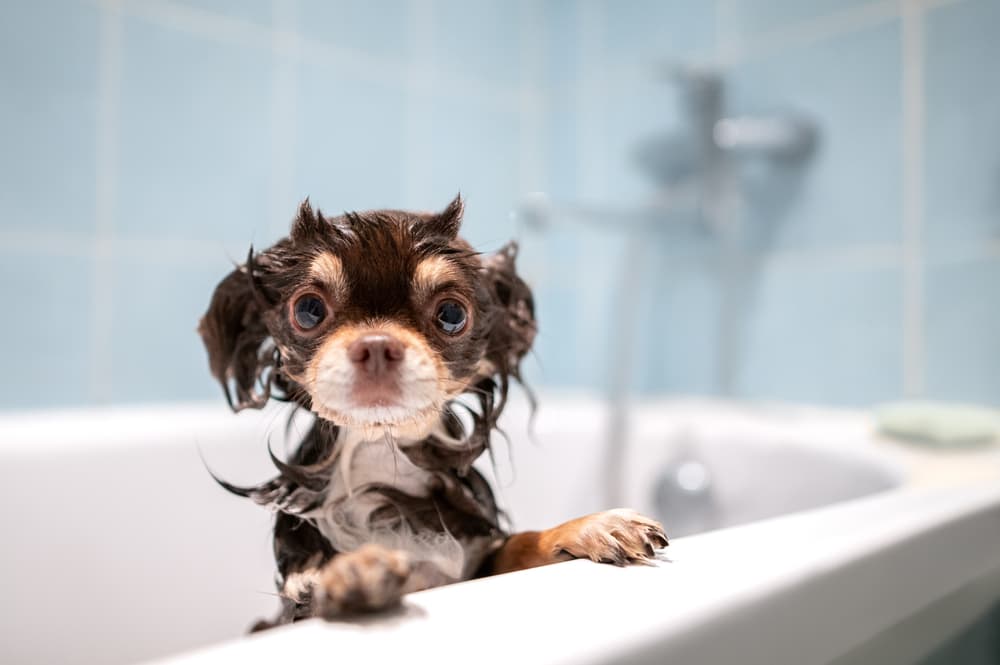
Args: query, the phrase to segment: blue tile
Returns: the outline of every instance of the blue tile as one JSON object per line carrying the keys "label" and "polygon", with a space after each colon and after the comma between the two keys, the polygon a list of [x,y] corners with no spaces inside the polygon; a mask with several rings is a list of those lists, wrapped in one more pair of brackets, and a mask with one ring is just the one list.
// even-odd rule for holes
{"label": "blue tile", "polygon": [[640,247],[629,247],[628,237],[610,221],[602,231],[569,222],[524,234],[520,239],[525,273],[535,290],[540,331],[535,350],[542,370],[536,380],[548,385],[608,390],[613,365],[629,354],[632,358],[630,388],[642,392],[694,392],[708,395],[715,392],[719,303],[716,276],[712,271],[712,260],[676,257],[670,248],[676,240],[674,233],[657,234],[639,241]]}
{"label": "blue tile", "polygon": [[652,287],[648,305],[644,310],[644,323],[636,332],[638,389],[647,393],[678,393],[708,395],[717,393],[720,332],[720,291],[716,263],[710,255],[700,259],[661,259],[665,237],[652,245],[653,256],[648,279]]}
{"label": "blue tile", "polygon": [[[625,311],[622,287],[632,281],[626,277],[638,275],[634,270],[638,262],[641,271],[642,258],[629,253],[624,235],[611,226],[602,229],[588,229],[568,227],[565,232],[577,235],[575,259],[557,278],[561,283],[573,285],[578,294],[576,318],[558,318],[549,322],[561,339],[577,338],[579,355],[577,359],[582,385],[605,391],[616,378],[621,352],[620,345],[642,342],[629,320],[640,313]],[[630,384],[634,386],[638,364],[634,363],[629,375]],[[642,297],[646,291],[640,287],[637,302],[644,304]]]}
{"label": "blue tile", "polygon": [[140,402],[221,398],[221,388],[211,379],[206,354],[196,330],[199,319],[204,314],[215,287],[232,267],[222,259],[217,266],[161,261],[148,257],[116,258],[113,263],[113,288],[111,297],[113,317],[112,350],[112,400],[116,402]]}
{"label": "blue tile", "polygon": [[523,39],[519,3],[500,0],[478,0],[474,3],[463,0],[433,0],[433,34],[432,65],[441,71],[452,72],[491,83],[516,86],[520,80]]}
{"label": "blue tile", "polygon": [[817,123],[820,132],[818,149],[805,168],[801,182],[776,178],[770,185],[765,178],[748,211],[755,224],[774,233],[778,247],[837,247],[898,242],[900,238],[901,216],[901,90],[900,39],[897,21],[737,66],[731,76],[731,112],[744,113],[760,111],[801,114]]}
{"label": "blue tile", "polygon": [[194,9],[209,13],[252,22],[261,25],[269,25],[272,18],[272,0],[171,0],[177,4],[189,6]]}
{"label": "blue tile", "polygon": [[[295,196],[299,199],[309,196],[314,205],[329,214],[338,214],[346,210],[362,210],[400,206],[404,192],[407,162],[406,120],[407,102],[405,90],[371,81],[361,80],[336,68],[306,64],[300,67],[298,79],[299,91],[296,104],[296,136],[293,180]],[[441,201],[442,208],[450,198]]]}
{"label": "blue tile", "polygon": [[431,140],[432,152],[427,157],[426,167],[429,172],[428,207],[435,208],[444,205],[460,190],[467,202],[463,234],[478,248],[485,251],[498,248],[512,237],[514,228],[512,214],[524,194],[519,188],[520,146],[519,118],[516,113],[497,109],[485,102],[459,97],[436,98],[432,114]]}
{"label": "blue tile", "polygon": [[353,0],[306,0],[299,2],[297,9],[298,33],[307,38],[379,56],[402,61],[406,58],[413,40],[413,22],[410,13],[410,3],[405,0],[371,0],[364,2]]}
{"label": "blue tile", "polygon": [[558,100],[547,107],[543,116],[544,165],[545,193],[555,200],[570,201],[577,198],[582,147],[579,144],[578,124],[581,119],[575,104],[567,100]]}
{"label": "blue tile", "polygon": [[0,25],[0,86],[4,90],[0,110],[0,209],[2,216],[0,227],[47,230],[84,230],[94,228],[98,70],[99,14],[97,6],[44,0],[39,2],[14,3],[6,7]]}
{"label": "blue tile", "polygon": [[935,398],[951,400],[965,400],[994,405],[1000,403],[1000,354],[997,350],[997,341],[1000,337],[1000,261],[993,259],[952,265],[930,266],[926,274],[926,372],[927,394]]}
{"label": "blue tile", "polygon": [[522,266],[531,267],[540,287],[543,283],[547,286],[573,284],[581,263],[585,258],[584,249],[588,244],[582,236],[582,228],[569,224],[548,224],[542,227],[517,228]]}
{"label": "blue tile", "polygon": [[534,343],[533,353],[538,369],[538,377],[530,377],[534,384],[549,386],[584,386],[592,381],[592,377],[587,375],[587,367],[581,361],[579,327],[575,324],[578,319],[580,291],[567,286],[535,289],[536,307],[539,330]]}
{"label": "blue tile", "polygon": [[[662,69],[665,65],[702,60],[711,53],[714,45],[714,15],[711,4],[692,0],[661,2],[654,0],[634,0],[623,2],[609,0],[587,3],[560,0],[542,3],[537,15],[545,35],[543,81],[561,90],[570,90],[575,82],[594,77],[603,69],[612,82],[620,76],[639,77],[652,84],[659,80]],[[596,30],[595,34],[584,34],[589,30]]]}
{"label": "blue tile", "polygon": [[551,0],[546,2],[532,4],[535,18],[539,23],[536,28],[543,36],[542,79],[545,84],[551,86],[565,86],[571,84],[580,74],[579,65],[580,59],[579,46],[579,23],[580,4],[575,0]]}
{"label": "blue tile", "polygon": [[118,193],[115,228],[124,235],[192,239],[212,245],[226,245],[239,253],[248,241],[260,243],[268,236],[271,154],[271,52],[213,42],[135,19],[126,19],[123,42]]}
{"label": "blue tile", "polygon": [[1000,122],[1000,93],[993,70],[984,63],[1000,63],[1000,44],[996,39],[996,29],[1000,22],[1000,4],[991,0],[971,0],[930,11],[926,16],[926,146],[925,150],[926,198],[926,235],[930,252],[956,245],[968,244],[1000,236]]}
{"label": "blue tile", "polygon": [[596,140],[605,142],[606,157],[603,161],[608,199],[628,207],[633,207],[649,200],[657,191],[658,183],[640,167],[637,155],[640,149],[651,141],[655,142],[667,137],[685,138],[689,133],[679,112],[676,88],[662,81],[648,80],[637,80],[614,85],[614,92],[599,102],[604,105],[601,128],[587,131]]}
{"label": "blue tile", "polygon": [[630,65],[648,68],[651,75],[660,64],[678,62],[699,55],[711,54],[714,44],[715,12],[714,3],[697,0],[631,0],[624,2],[617,0],[604,0],[600,4],[603,28],[602,41],[608,62],[613,65]]}
{"label": "blue tile", "polygon": [[743,338],[744,354],[737,382],[739,394],[756,398],[863,406],[898,397],[901,393],[902,351],[901,277],[897,269],[875,268],[871,269],[774,265],[764,269],[757,286],[747,279],[747,308],[750,313]]}
{"label": "blue tile", "polygon": [[[677,356],[665,353],[665,347],[674,342],[662,328],[656,329],[665,304],[663,290],[657,281],[663,272],[656,248],[629,248],[625,236],[611,226],[601,231],[579,228],[554,229],[522,238],[525,259],[541,251],[548,257],[539,278],[530,283],[535,290],[539,332],[535,350],[541,370],[540,379],[544,384],[607,391],[622,362],[629,362],[628,378],[630,389],[661,390],[683,370],[669,375],[662,370],[664,366],[683,355],[689,363],[699,352],[676,345]],[[678,317],[687,316],[675,329],[687,331],[686,325],[698,319],[695,313],[670,312]],[[681,298],[670,302],[676,305],[688,292],[682,292]],[[648,239],[655,247],[657,239]]]}
{"label": "blue tile", "polygon": [[93,265],[89,258],[28,254],[0,251],[0,294],[9,318],[0,333],[0,347],[5,348],[4,381],[0,382],[0,408],[53,406],[77,404],[88,401],[91,340]]}
{"label": "blue tile", "polygon": [[607,383],[612,360],[608,345],[613,341],[611,315],[613,311],[615,280],[621,260],[621,240],[608,233],[600,233],[578,228],[552,227],[544,232],[525,234],[521,239],[521,272],[534,291],[539,332],[535,343],[533,355],[537,361],[540,374],[532,379],[540,385],[598,389],[603,389]]}
{"label": "blue tile", "polygon": [[[609,347],[615,340],[609,319],[613,303],[612,283],[607,280],[604,272],[578,270],[573,274],[535,287],[537,320],[539,328],[533,351],[541,370],[539,385],[581,388],[602,391],[606,390],[614,357]],[[581,262],[588,253],[581,256]]]}
{"label": "blue tile", "polygon": [[726,17],[726,39],[744,40],[798,23],[809,21],[873,4],[873,0],[725,0],[720,10]]}

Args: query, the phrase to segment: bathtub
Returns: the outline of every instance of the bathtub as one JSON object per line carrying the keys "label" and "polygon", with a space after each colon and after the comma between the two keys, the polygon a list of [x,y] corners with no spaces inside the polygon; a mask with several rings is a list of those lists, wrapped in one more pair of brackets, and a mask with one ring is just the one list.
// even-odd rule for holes
{"label": "bathtub", "polygon": [[[676,538],[655,565],[623,569],[578,561],[412,594],[397,612],[348,622],[306,622],[247,638],[241,636],[253,620],[276,611],[268,513],[226,493],[211,480],[204,466],[235,483],[252,483],[272,474],[265,442],[280,452],[286,445],[282,408],[233,415],[218,404],[8,414],[0,419],[0,527],[4,536],[0,564],[5,572],[0,663],[125,663],[166,658],[173,662],[312,662],[320,652],[342,661],[389,662],[491,662],[598,663],[646,662],[747,663],[914,662],[1000,598],[1000,457],[992,449],[949,455],[902,446],[876,437],[865,413],[694,400],[663,400],[635,405],[621,439],[626,504],[660,518]],[[606,407],[589,396],[546,394],[530,432],[526,404],[515,401],[505,415],[494,464],[483,464],[517,529],[543,528],[604,507]]]}

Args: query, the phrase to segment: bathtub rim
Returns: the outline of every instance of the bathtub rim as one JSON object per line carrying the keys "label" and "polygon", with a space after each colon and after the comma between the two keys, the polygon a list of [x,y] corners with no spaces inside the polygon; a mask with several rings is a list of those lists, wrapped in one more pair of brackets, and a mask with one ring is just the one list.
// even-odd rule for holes
{"label": "bathtub rim", "polygon": [[[248,662],[266,662],[279,655],[316,653],[316,649],[371,658],[373,643],[388,656],[411,656],[421,645],[452,644],[452,651],[435,650],[433,662],[456,662],[465,657],[448,622],[469,617],[468,606],[476,607],[478,623],[467,628],[460,640],[468,649],[489,645],[484,661],[611,663],[626,657],[620,646],[626,641],[634,651],[656,649],[658,654],[697,654],[719,648],[719,633],[750,624],[757,635],[772,634],[781,626],[777,613],[765,609],[807,592],[817,582],[833,578],[846,587],[851,584],[851,569],[861,563],[889,566],[907,553],[893,550],[892,543],[909,542],[936,547],[949,564],[924,575],[906,574],[909,585],[922,592],[902,606],[880,606],[878,620],[839,628],[839,640],[817,633],[809,648],[841,653],[954,589],[1000,568],[1000,534],[961,532],[982,546],[948,551],[950,524],[982,520],[984,510],[992,516],[991,526],[1000,520],[1000,491],[995,480],[986,486],[902,487],[868,497],[678,540],[667,552],[674,563],[705,561],[720,551],[791,550],[802,541],[801,530],[808,527],[811,534],[807,555],[789,560],[777,571],[774,560],[755,569],[724,562],[711,571],[705,568],[681,575],[677,565],[622,570],[576,562],[413,594],[407,600],[410,613],[373,625],[327,625],[311,621],[257,637],[229,642],[158,662],[213,662],[239,657]],[[618,616],[597,627],[586,623],[587,613],[600,615],[602,608],[582,601],[560,608],[553,634],[563,645],[558,652],[515,650],[501,642],[518,633],[527,634],[546,619],[528,612],[511,617],[503,600],[482,607],[484,594],[494,600],[530,597],[564,598],[575,589],[611,584],[620,589],[634,588],[636,595],[665,584],[666,608],[682,607],[684,611],[665,617],[632,617],[626,626]],[[136,424],[148,431],[148,417],[191,412],[192,405],[139,406],[40,411],[0,416],[0,435],[19,431],[43,446],[70,446],[74,440],[84,439],[102,445],[124,445]],[[97,440],[79,427],[60,442],[42,438],[39,431],[67,423],[36,426],[41,414],[51,417],[64,414],[100,419],[123,414],[119,436],[112,433]],[[226,437],[243,430],[259,435],[260,418],[233,418],[224,405],[199,403],[193,407]],[[814,656],[773,639],[766,644],[730,639],[744,656],[758,652],[766,662],[806,662]],[[849,616],[857,607],[818,602],[815,595],[795,614],[829,618],[832,607]],[[860,412],[778,405],[776,413],[840,414],[856,424],[864,420]],[[0,454],[26,452],[21,439],[1,436]],[[740,573],[726,590],[716,588],[723,565]],[[170,421],[150,440],[166,445],[176,442],[169,436],[177,423]],[[720,406],[717,400],[657,400],[683,408],[701,404]],[[580,398],[559,399],[545,395],[552,403],[581,405]],[[588,427],[600,414],[590,413],[573,427]],[[748,618],[733,614],[750,603],[756,608]],[[728,405],[733,408],[754,411],[761,405]],[[512,630],[511,620],[519,624],[521,631]],[[896,536],[895,542],[878,528]]]}
{"label": "bathtub rim", "polygon": [[[1000,487],[995,482],[953,487],[910,487],[823,508],[679,539],[665,552],[670,561],[647,567],[620,568],[577,561],[419,592],[408,597],[405,611],[394,617],[333,624],[313,620],[156,662],[192,665],[219,662],[270,663],[279,656],[287,660],[328,652],[380,662],[426,660],[437,663],[466,662],[471,652],[484,663],[526,662],[599,664],[655,658],[675,662],[717,662],[820,663],[840,657],[963,586],[1000,572]],[[602,601],[616,593],[630,599],[629,607],[615,610]],[[537,598],[561,600],[555,607]]]}

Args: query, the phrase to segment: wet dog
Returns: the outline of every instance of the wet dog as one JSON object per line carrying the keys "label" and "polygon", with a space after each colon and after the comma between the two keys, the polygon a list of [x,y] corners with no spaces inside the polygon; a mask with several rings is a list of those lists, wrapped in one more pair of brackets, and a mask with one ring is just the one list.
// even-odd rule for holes
{"label": "wet dog", "polygon": [[271,625],[313,616],[331,617],[393,606],[407,592],[476,577],[580,558],[623,565],[648,560],[668,542],[660,524],[626,509],[593,514],[542,532],[505,533],[489,484],[471,465],[488,447],[512,379],[520,381],[519,364],[534,340],[536,325],[531,291],[515,271],[515,246],[511,244],[492,255],[480,255],[458,235],[464,208],[459,197],[438,214],[383,210],[327,217],[304,201],[288,236],[262,252],[253,253],[218,285],[199,327],[212,369],[233,409],[262,408],[271,398],[291,401],[315,414],[314,422],[287,463],[274,458],[278,476],[255,487],[238,487],[220,480],[227,489],[271,508],[276,514],[274,546],[283,611]]}

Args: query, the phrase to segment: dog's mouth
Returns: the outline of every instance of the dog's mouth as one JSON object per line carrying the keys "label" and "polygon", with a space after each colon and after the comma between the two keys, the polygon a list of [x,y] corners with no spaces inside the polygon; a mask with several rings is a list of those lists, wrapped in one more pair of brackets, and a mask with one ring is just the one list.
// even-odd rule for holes
{"label": "dog's mouth", "polygon": [[314,410],[319,416],[343,426],[409,428],[433,421],[446,397],[441,377],[445,370],[428,348],[413,336],[392,328],[366,329],[358,334],[331,339],[319,349],[310,367],[308,386]]}

